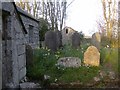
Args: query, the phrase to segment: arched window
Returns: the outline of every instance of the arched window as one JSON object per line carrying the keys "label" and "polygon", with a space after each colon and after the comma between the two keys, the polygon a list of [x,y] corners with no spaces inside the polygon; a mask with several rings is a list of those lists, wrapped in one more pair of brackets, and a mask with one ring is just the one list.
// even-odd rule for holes
{"label": "arched window", "polygon": [[66,29],[66,34],[68,34],[68,29]]}
{"label": "arched window", "polygon": [[34,42],[33,40],[34,36],[33,38],[34,33],[33,30],[33,26],[31,25],[29,25],[29,43],[33,43]]}

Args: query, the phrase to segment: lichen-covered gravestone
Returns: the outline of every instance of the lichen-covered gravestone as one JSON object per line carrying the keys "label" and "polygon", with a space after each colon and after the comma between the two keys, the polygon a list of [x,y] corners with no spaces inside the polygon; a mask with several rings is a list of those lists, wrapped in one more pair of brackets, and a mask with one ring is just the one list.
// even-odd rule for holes
{"label": "lichen-covered gravestone", "polygon": [[101,37],[101,35],[97,32],[93,34],[92,37],[91,42],[93,46],[95,46],[99,51],[100,49]]}
{"label": "lichen-covered gravestone", "polygon": [[62,36],[61,31],[56,30],[55,33],[56,33],[57,41],[57,48],[60,48],[62,45]]}
{"label": "lichen-covered gravestone", "polygon": [[80,46],[80,34],[76,32],[72,35],[72,47],[77,48],[81,47]]}
{"label": "lichen-covered gravestone", "polygon": [[27,68],[33,66],[33,50],[31,46],[30,45],[26,45],[26,66]]}
{"label": "lichen-covered gravestone", "polygon": [[57,49],[57,37],[54,31],[47,31],[45,34],[45,47],[49,48],[50,49],[52,50],[50,51],[56,51]]}
{"label": "lichen-covered gravestone", "polygon": [[100,54],[98,50],[95,46],[89,46],[84,54],[84,64],[86,65],[95,66],[99,66],[100,62]]}
{"label": "lichen-covered gravestone", "polygon": [[58,67],[59,66],[68,67],[80,67],[81,65],[81,60],[79,58],[75,57],[62,57],[64,58],[60,58],[57,62]]}

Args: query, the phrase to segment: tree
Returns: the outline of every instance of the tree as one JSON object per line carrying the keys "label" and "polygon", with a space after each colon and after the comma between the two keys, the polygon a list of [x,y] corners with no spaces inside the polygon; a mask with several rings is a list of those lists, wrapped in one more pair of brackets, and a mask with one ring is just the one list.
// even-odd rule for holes
{"label": "tree", "polygon": [[65,21],[66,15],[66,4],[67,4],[66,0],[48,0],[50,1],[47,0],[47,2],[44,1],[42,4],[43,10],[42,9],[43,18],[48,20],[50,22],[51,26],[51,30],[55,30],[54,31],[59,29],[62,30],[63,26],[63,22]]}
{"label": "tree", "polygon": [[103,20],[101,20],[97,21],[98,28],[102,36],[102,41],[107,42],[106,44],[111,46],[112,47],[118,47],[118,28],[117,24],[118,26],[117,16],[118,12],[117,14],[117,2],[118,4],[117,0],[101,0],[103,9],[103,18],[104,16]]}
{"label": "tree", "polygon": [[103,13],[105,25],[105,27],[107,35],[107,36],[110,40],[112,37],[113,28],[115,24],[116,20],[116,15],[117,15],[116,11],[116,7],[117,3],[116,5],[116,0],[101,0],[103,8]]}
{"label": "tree", "polygon": [[99,32],[101,35],[102,36],[106,36],[106,33],[105,24],[103,20],[99,20],[97,21],[96,21]]}
{"label": "tree", "polygon": [[40,34],[40,41],[44,41],[45,35],[45,34],[49,29],[49,25],[48,21],[44,20],[46,19],[40,18],[39,21],[39,25],[40,23],[39,28],[40,32],[39,30]]}
{"label": "tree", "polygon": [[25,1],[23,0],[18,1],[20,2],[16,2],[16,5],[21,7],[23,9],[29,12],[30,14],[31,12],[33,16],[38,19],[39,18],[43,18],[49,22],[50,24],[51,29],[50,27],[50,29],[55,31],[56,30],[62,30],[64,22],[65,22],[66,16],[66,9],[67,5],[66,7],[67,3],[66,0],[41,0],[41,2],[38,2],[35,0],[31,3],[30,4],[29,0],[25,0]]}
{"label": "tree", "polygon": [[38,9],[39,5],[36,0],[34,0],[31,4],[30,0],[21,0],[18,2],[17,0],[16,5],[18,6],[24,10],[25,10],[29,13],[33,15],[34,17],[38,19],[38,13],[39,7]]}

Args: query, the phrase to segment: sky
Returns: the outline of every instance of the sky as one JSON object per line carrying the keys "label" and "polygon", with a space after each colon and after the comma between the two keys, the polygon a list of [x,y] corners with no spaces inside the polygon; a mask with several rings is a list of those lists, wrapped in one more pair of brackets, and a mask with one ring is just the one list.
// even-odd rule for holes
{"label": "sky", "polygon": [[[67,15],[66,26],[70,27],[80,32],[81,30],[85,35],[86,36],[90,36],[94,33],[98,31],[97,25],[96,21],[104,18],[102,17],[103,13],[102,15],[102,9],[101,0],[75,0],[74,1],[67,9]],[[72,0],[66,0],[68,4],[72,1],[74,0]],[[16,0],[14,1],[18,1],[20,0]],[[33,0],[29,0],[31,1]]]}
{"label": "sky", "polygon": [[[71,27],[77,31],[80,31],[78,32],[82,31],[85,35],[86,36],[90,36],[94,33],[98,31],[98,30],[97,26],[96,21],[101,19],[103,14],[102,15],[102,11],[101,0],[75,0],[67,9],[67,17],[66,26],[67,26]],[[67,3],[71,2],[73,0],[67,0]]]}

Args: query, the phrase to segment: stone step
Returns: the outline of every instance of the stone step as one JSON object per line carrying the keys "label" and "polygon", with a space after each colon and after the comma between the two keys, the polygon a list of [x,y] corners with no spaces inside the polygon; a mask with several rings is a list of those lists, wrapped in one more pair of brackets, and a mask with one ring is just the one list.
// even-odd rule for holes
{"label": "stone step", "polygon": [[20,83],[20,90],[26,90],[33,89],[34,87],[34,89],[38,88],[42,88],[40,86],[40,84],[32,82],[23,82],[25,83]]}

